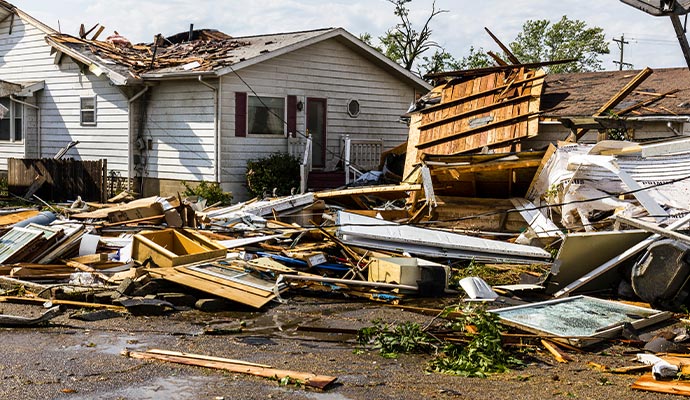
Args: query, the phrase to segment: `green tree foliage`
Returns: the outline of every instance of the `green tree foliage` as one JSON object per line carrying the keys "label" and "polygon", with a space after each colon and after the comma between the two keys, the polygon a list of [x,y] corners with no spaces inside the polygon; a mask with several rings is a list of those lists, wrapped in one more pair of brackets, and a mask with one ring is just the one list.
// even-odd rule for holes
{"label": "green tree foliage", "polygon": [[471,45],[468,55],[460,59],[455,62],[454,69],[460,70],[475,69],[489,67],[493,65],[493,61],[484,50],[482,47],[476,48]]}
{"label": "green tree foliage", "polygon": [[197,184],[190,184],[185,181],[181,181],[185,188],[183,195],[188,196],[198,196],[207,200],[207,204],[229,205],[232,201],[233,197],[231,193],[223,191],[219,183],[213,182],[202,181]]}
{"label": "green tree foliage", "polygon": [[526,63],[545,61],[550,61],[574,58],[579,61],[566,64],[553,65],[549,67],[549,73],[578,72],[602,70],[600,55],[609,54],[609,47],[602,28],[597,27],[588,28],[585,22],[578,20],[570,20],[564,15],[557,23],[546,20],[528,20],[514,41],[509,44],[511,51],[521,62]]}
{"label": "green tree foliage", "polygon": [[417,68],[417,73],[419,76],[423,76],[427,74],[437,73],[447,71],[460,69],[458,62],[452,55],[444,50],[436,50],[432,56],[423,56],[422,61]]}

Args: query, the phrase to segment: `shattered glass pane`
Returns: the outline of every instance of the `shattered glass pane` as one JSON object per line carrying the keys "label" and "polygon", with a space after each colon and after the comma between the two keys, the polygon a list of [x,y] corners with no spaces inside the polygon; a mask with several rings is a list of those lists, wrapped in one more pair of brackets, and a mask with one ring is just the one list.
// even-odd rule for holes
{"label": "shattered glass pane", "polygon": [[650,317],[661,311],[633,306],[611,301],[582,296],[570,298],[496,310],[491,310],[505,320],[550,334],[565,337],[582,337],[591,336],[626,322],[633,322]]}

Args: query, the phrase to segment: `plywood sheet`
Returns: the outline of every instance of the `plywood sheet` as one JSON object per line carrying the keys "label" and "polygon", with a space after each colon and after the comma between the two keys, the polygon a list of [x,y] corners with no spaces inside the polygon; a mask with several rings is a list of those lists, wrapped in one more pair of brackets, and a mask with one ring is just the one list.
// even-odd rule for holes
{"label": "plywood sheet", "polygon": [[[546,291],[549,295],[555,293],[586,274],[650,236],[650,232],[639,230],[623,231],[575,233],[566,236],[557,256],[552,269],[552,275],[549,280]],[[608,289],[616,285],[621,278],[615,269],[578,289],[580,293],[584,292]]]}

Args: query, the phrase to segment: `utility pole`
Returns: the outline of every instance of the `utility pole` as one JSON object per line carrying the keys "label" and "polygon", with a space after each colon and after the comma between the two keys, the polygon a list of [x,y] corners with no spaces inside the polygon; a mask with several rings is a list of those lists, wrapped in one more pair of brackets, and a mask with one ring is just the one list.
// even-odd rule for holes
{"label": "utility pole", "polygon": [[624,62],[624,46],[630,42],[624,40],[624,34],[622,34],[620,38],[621,39],[618,39],[614,38],[613,41],[616,42],[619,48],[620,54],[620,60],[618,61],[613,61],[614,63],[619,65],[619,70],[623,70],[624,65],[633,68],[633,64]]}

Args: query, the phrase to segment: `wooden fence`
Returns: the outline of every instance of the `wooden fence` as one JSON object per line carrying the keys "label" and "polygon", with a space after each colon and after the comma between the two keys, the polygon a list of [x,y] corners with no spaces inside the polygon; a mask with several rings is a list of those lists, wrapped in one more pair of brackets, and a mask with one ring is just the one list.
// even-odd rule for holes
{"label": "wooden fence", "polygon": [[17,159],[9,158],[8,163],[8,189],[11,194],[20,197],[29,198],[34,194],[44,200],[58,202],[74,200],[79,196],[85,201],[106,202],[107,176],[107,160],[85,161],[70,159],[62,159],[58,160],[49,158],[39,159]]}

